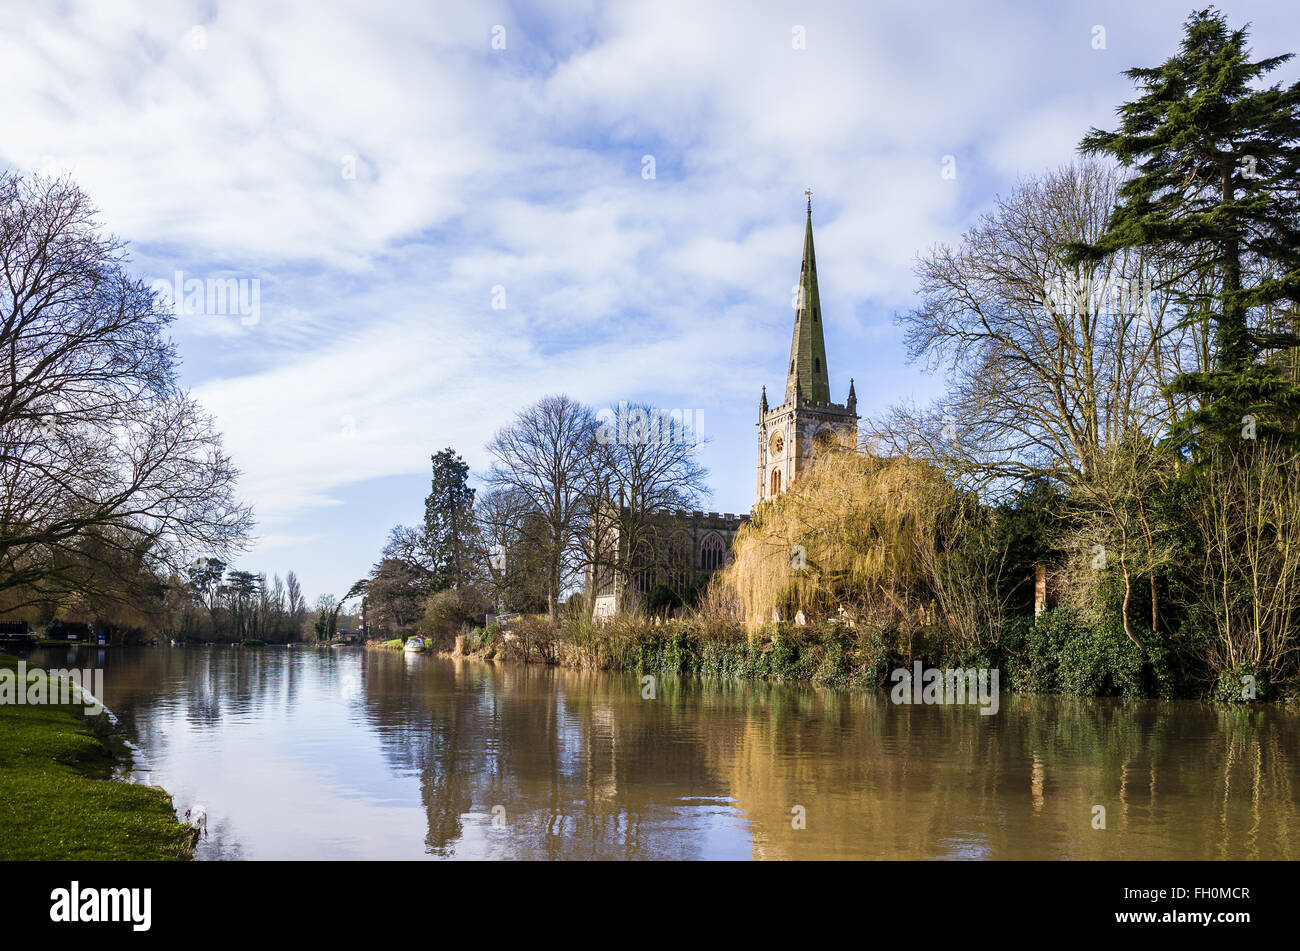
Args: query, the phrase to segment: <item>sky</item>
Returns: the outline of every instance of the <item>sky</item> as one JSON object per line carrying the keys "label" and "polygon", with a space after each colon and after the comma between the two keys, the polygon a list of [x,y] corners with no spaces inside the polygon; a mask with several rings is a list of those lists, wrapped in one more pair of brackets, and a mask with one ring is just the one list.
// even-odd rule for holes
{"label": "sky", "polygon": [[[939,396],[944,380],[910,361],[895,317],[915,305],[914,260],[936,244],[953,241],[1018,180],[1070,161],[1089,127],[1113,127],[1114,110],[1133,93],[1122,69],[1159,63],[1174,52],[1192,3],[669,2],[637,3],[148,2],[0,0],[0,166],[73,177],[99,207],[104,228],[130,243],[132,270],[180,300],[173,329],[184,384],[216,418],[257,518],[256,536],[237,566],[269,574],[296,571],[309,597],[342,592],[370,569],[391,527],[421,521],[432,452],[452,446],[480,481],[488,463],[483,445],[526,404],[560,391],[599,407],[640,400],[694,414],[712,492],[704,510],[747,513],[755,500],[759,388],[783,393],[804,227],[805,190],[810,187],[832,398],[842,402],[853,378],[862,416]],[[1257,56],[1300,49],[1300,4],[1220,3],[1234,25],[1250,21]],[[194,287],[243,292],[187,304]]]}

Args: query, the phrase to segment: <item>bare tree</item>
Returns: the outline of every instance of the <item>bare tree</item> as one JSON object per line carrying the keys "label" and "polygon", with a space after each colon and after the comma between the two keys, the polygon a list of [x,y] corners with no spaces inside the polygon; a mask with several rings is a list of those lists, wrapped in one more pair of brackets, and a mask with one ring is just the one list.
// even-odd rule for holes
{"label": "bare tree", "polygon": [[[622,404],[601,413],[603,419],[598,429],[590,477],[592,496],[607,499],[609,505],[592,506],[592,558],[598,561],[602,551],[625,585],[637,568],[663,568],[666,574],[680,573],[682,552],[673,548],[674,528],[664,522],[674,511],[692,509],[707,493],[707,469],[697,460],[701,440],[684,419],[678,419],[648,404]],[[616,533],[619,542],[611,548],[605,538]]]}
{"label": "bare tree", "polygon": [[306,609],[305,597],[303,596],[300,584],[295,572],[289,571],[286,577],[286,607],[291,627],[295,630],[301,626]]}
{"label": "bare tree", "polygon": [[547,396],[518,413],[514,421],[500,430],[486,446],[492,462],[486,481],[490,487],[519,492],[544,529],[544,537],[539,540],[546,578],[547,600],[552,621],[558,618],[558,600],[576,567],[582,563],[577,539],[586,526],[588,498],[585,487],[595,445],[595,424],[593,411],[564,394]]}
{"label": "bare tree", "polygon": [[[545,539],[548,533],[542,520],[533,510],[526,496],[515,489],[501,488],[485,492],[476,500],[476,520],[481,536],[479,547],[484,559],[481,573],[496,604],[508,610],[532,610],[536,604],[546,604],[544,559]],[[586,536],[580,532],[576,544],[583,545]]]}
{"label": "bare tree", "polygon": [[1203,490],[1190,500],[1189,511],[1201,544],[1201,580],[1215,635],[1209,647],[1209,660],[1216,671],[1229,683],[1244,674],[1263,672],[1276,683],[1295,676],[1300,665],[1300,644],[1295,636],[1296,620],[1300,615],[1300,479],[1295,478],[1297,459],[1287,450],[1266,440],[1246,441],[1236,454],[1217,457],[1204,469]]}
{"label": "bare tree", "polygon": [[1066,266],[1063,247],[1070,241],[1092,242],[1104,231],[1121,182],[1120,172],[1092,160],[1029,179],[966,233],[958,247],[939,246],[917,263],[922,305],[901,319],[912,356],[934,368],[946,367],[953,381],[947,396],[928,411],[899,406],[889,418],[864,425],[869,442],[883,449],[937,459],[966,482],[984,487],[1046,477],[1071,485],[1089,476],[1102,453],[1129,432],[1162,434],[1187,407],[1163,388],[1177,374],[1198,364],[1205,350],[1198,325],[1177,320],[1167,263],[1134,251],[1117,253],[1093,264]]}
{"label": "bare tree", "polygon": [[128,274],[122,242],[102,235],[89,199],[71,182],[0,173],[0,590],[22,586],[36,602],[59,590],[77,590],[94,584],[95,573],[84,570],[89,535],[100,545],[141,554],[160,575],[187,562],[194,553],[223,556],[243,546],[252,516],[235,494],[236,472],[208,416],[176,384],[174,350],[164,331],[171,319],[152,290]]}
{"label": "bare tree", "polygon": [[[1175,550],[1163,527],[1152,515],[1153,497],[1173,479],[1171,455],[1159,452],[1149,439],[1132,433],[1100,455],[1090,475],[1075,486],[1074,499],[1080,503],[1075,537],[1076,547],[1087,550],[1089,569],[1093,574],[1111,567],[1111,553],[1116,553],[1123,590],[1120,612],[1125,634],[1142,651],[1147,646],[1134,628],[1131,612],[1134,576],[1146,578],[1150,599],[1150,631],[1157,632],[1160,620],[1157,572],[1175,559]],[[1096,603],[1096,583],[1072,586],[1092,603]]]}

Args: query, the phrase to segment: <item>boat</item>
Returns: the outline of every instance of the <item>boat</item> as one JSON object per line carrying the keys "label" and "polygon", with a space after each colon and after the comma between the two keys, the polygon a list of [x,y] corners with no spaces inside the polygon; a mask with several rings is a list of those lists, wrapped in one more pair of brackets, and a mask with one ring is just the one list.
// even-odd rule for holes
{"label": "boat", "polygon": [[403,649],[405,653],[423,653],[426,649],[426,645],[424,639],[418,636],[415,636],[408,639],[405,643]]}

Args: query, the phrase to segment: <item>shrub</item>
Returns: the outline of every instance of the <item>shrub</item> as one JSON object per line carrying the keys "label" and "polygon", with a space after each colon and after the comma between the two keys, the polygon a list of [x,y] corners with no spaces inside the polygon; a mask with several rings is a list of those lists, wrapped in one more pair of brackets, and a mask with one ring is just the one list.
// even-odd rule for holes
{"label": "shrub", "polygon": [[[1215,701],[1230,703],[1247,703],[1272,699],[1273,690],[1266,673],[1255,665],[1244,663],[1232,669],[1219,672],[1214,682],[1211,695]],[[1247,688],[1253,682],[1253,696],[1249,695]]]}
{"label": "shrub", "polygon": [[1148,695],[1143,686],[1143,654],[1124,632],[1121,619],[1111,617],[1094,626],[1080,623],[1072,625],[1062,643],[1059,657],[1061,692],[1078,696],[1110,696],[1139,697]]}
{"label": "shrub", "polygon": [[[1008,649],[1002,656],[1010,689],[1036,693],[1057,693],[1081,696],[1161,697],[1165,699],[1197,693],[1195,668],[1189,662],[1189,653],[1180,639],[1144,632],[1147,649],[1145,654],[1125,635],[1121,619],[1109,614],[1093,621],[1066,607],[1048,610],[1035,621],[1016,619],[1007,626]],[[997,666],[991,662],[981,666]]]}
{"label": "shrub", "polygon": [[546,616],[532,616],[513,624],[503,636],[503,652],[506,656],[529,662],[538,662],[550,664],[558,662],[560,641],[557,629]]}
{"label": "shrub", "polygon": [[459,590],[449,589],[435,593],[428,598],[423,618],[417,625],[417,632],[428,640],[432,648],[438,650],[450,650],[456,636],[466,630],[475,619],[483,616],[489,605],[483,595],[475,589],[467,587]]}

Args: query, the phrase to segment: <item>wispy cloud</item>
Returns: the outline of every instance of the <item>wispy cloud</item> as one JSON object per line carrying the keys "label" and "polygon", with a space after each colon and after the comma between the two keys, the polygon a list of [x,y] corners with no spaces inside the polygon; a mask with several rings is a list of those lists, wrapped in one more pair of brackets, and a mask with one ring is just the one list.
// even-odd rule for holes
{"label": "wispy cloud", "polygon": [[[183,317],[174,327],[188,382],[221,423],[264,532],[249,566],[298,570],[311,592],[342,589],[370,563],[401,495],[416,519],[430,451],[452,444],[481,469],[483,441],[521,405],[558,390],[601,404],[632,398],[704,409],[717,507],[744,511],[753,500],[752,436],[759,386],[781,387],[801,238],[803,188],[812,184],[833,386],[841,396],[853,375],[864,412],[936,387],[905,365],[891,315],[911,302],[913,256],[938,241],[949,240],[1017,176],[1068,160],[1079,134],[1108,120],[1129,89],[1121,69],[1168,55],[1187,10],[1182,5],[888,4],[825,3],[450,4],[366,3],[11,3],[0,31],[0,162],[20,167],[70,171],[98,202],[108,227],[130,240],[142,276],[241,276],[261,282],[260,318],[250,326],[225,316]],[[1234,20],[1254,19],[1260,52],[1282,52],[1274,37],[1295,35],[1296,13],[1229,7]],[[1107,49],[1092,48],[1095,25],[1106,26]],[[955,180],[940,175],[945,155],[956,164]]]}

